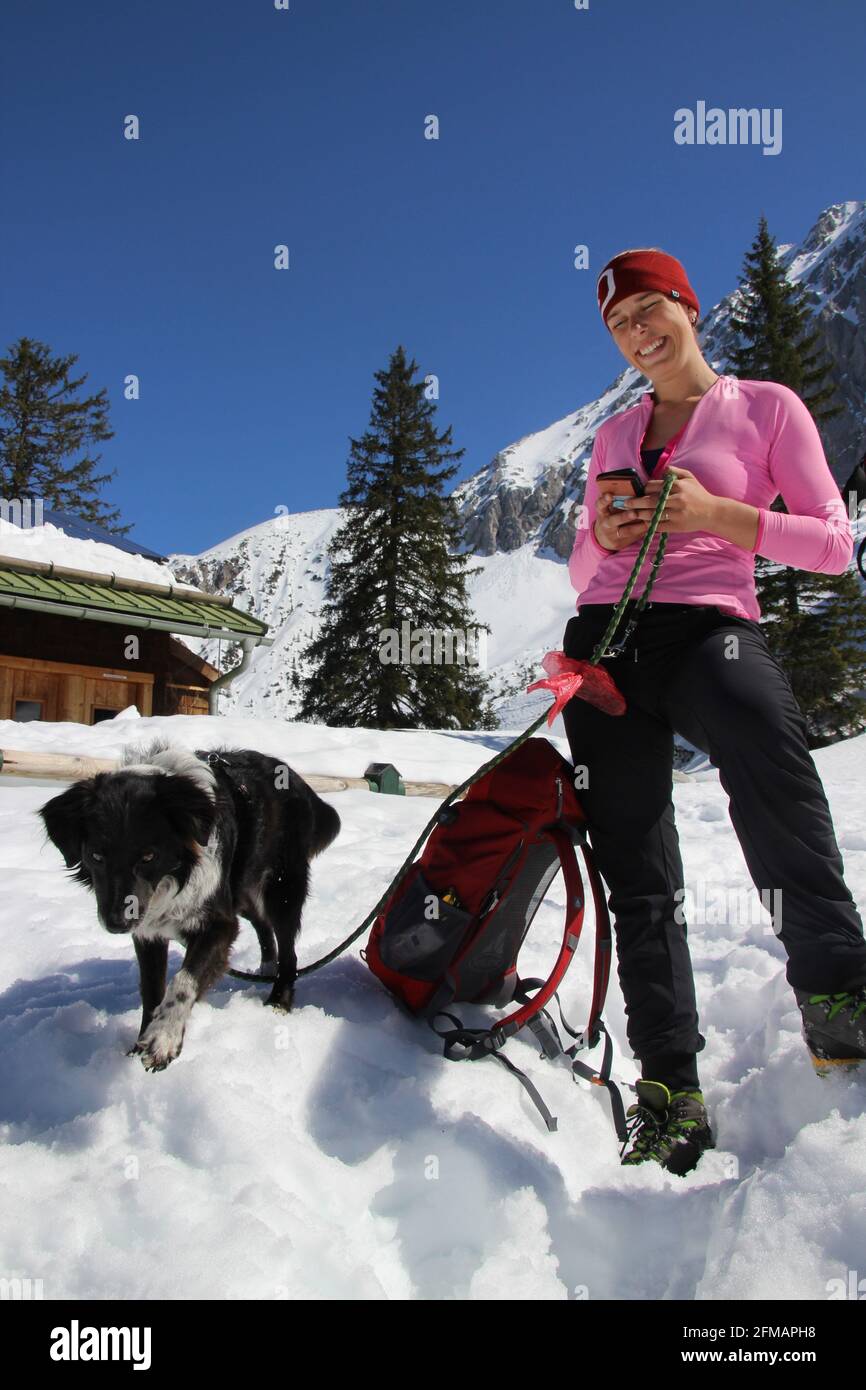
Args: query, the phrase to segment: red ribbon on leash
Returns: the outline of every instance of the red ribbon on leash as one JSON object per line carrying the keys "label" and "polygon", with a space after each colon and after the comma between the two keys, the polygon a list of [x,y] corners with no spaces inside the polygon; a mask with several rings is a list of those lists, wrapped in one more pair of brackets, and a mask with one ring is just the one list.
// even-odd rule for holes
{"label": "red ribbon on leash", "polygon": [[584,659],[567,658],[562,651],[556,650],[547,653],[540,664],[547,673],[547,678],[535,682],[527,688],[527,693],[539,688],[548,688],[553,693],[554,699],[548,714],[547,721],[549,728],[567,703],[576,696],[589,702],[608,714],[623,715],[627,707],[625,699],[608,672],[602,667]]}

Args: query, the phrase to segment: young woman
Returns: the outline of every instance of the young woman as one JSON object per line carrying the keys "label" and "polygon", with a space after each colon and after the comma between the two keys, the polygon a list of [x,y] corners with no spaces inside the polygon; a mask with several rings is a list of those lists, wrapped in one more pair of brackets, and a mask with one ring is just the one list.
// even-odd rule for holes
{"label": "young woman", "polygon": [[[787,977],[802,1012],[804,1034],[817,1070],[866,1059],[866,946],[861,919],[847,886],[826,796],[809,750],[804,716],[760,626],[754,579],[754,555],[806,570],[841,574],[850,563],[853,543],[848,517],[809,411],[796,393],[781,384],[718,376],[700,353],[696,327],[699,305],[681,262],[656,248],[625,251],[608,262],[597,283],[602,318],[626,362],[650,379],[654,390],[601,426],[594,440],[582,516],[568,570],[580,600],[564,635],[563,652],[576,658],[591,656],[622,594],[668,472],[676,479],[623,620],[627,623],[646,584],[661,530],[668,532],[665,552],[649,600],[623,650],[601,660],[628,701],[626,714],[614,717],[575,697],[562,712],[573,761],[586,772],[577,785],[597,863],[608,885],[630,1046],[642,1065],[627,1163],[655,1160],[673,1172],[686,1173],[713,1142],[697,1069],[697,1054],[706,1044],[699,1030],[683,900],[685,885],[672,799],[673,730],[709,755],[729,800],[729,814],[754,885],[773,908],[773,928],[788,953]],[[598,473],[633,466],[647,488],[622,511],[612,507],[613,488]],[[789,513],[769,510],[781,492]]]}

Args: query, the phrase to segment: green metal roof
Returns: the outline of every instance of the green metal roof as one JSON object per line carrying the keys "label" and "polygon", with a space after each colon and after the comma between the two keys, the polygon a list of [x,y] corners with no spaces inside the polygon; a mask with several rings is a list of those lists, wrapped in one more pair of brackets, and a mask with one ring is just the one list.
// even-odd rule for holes
{"label": "green metal roof", "polygon": [[262,638],[267,631],[267,624],[228,605],[210,601],[205,597],[178,597],[169,593],[148,592],[141,588],[124,588],[123,582],[106,575],[105,584],[96,579],[81,579],[14,568],[11,564],[0,564],[0,607],[15,607],[95,620],[124,621],[135,627],[150,627],[193,635]]}

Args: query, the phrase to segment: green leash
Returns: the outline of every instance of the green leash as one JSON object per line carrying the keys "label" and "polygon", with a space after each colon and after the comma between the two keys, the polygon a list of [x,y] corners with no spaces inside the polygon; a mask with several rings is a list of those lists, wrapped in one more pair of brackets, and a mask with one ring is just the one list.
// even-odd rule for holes
{"label": "green leash", "polygon": [[[597,664],[603,657],[619,655],[629,639],[646,605],[666,549],[667,531],[662,532],[646,587],[619,642],[613,645],[613,637],[619,625],[663,511],[675,478],[675,474],[668,474],[659,496],[659,500],[621,599],[612,615],[608,626],[591,658],[591,664]],[[608,648],[609,641],[613,646]]]}
{"label": "green leash", "polygon": [[[391,883],[362,923],[341,943],[320,959],[298,970],[296,979],[309,974],[334,960],[369,928],[396,888],[414,863],[416,854],[449,806],[525,741],[545,722],[549,710],[545,710],[530,726],[462,783],[448,794],[422,831]],[[590,659],[591,664],[596,665],[605,657],[619,655],[627,642],[647,602],[665,551],[668,532],[662,532],[646,587],[619,642],[608,648],[621,620],[659,522],[675,478],[675,474],[669,474],[659,495],[659,499],[621,599],[613,613],[609,623]],[[249,982],[272,982],[276,975],[230,970],[226,973],[234,978]]]}

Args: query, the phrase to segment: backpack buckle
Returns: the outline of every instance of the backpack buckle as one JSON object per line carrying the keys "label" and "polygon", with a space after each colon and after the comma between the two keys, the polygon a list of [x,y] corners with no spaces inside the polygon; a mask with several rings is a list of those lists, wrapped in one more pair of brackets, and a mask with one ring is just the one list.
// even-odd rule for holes
{"label": "backpack buckle", "polygon": [[574,1044],[568,1050],[568,1054],[573,1054],[583,1050],[591,1050],[596,1046],[599,1041],[601,1033],[600,1029],[597,1024],[591,1033],[588,1027],[574,1035],[575,1039]]}
{"label": "backpack buckle", "polygon": [[527,1020],[527,1025],[531,1029],[542,1048],[542,1055],[552,1060],[560,1056],[564,1051],[556,1032],[555,1026],[543,1008]]}

